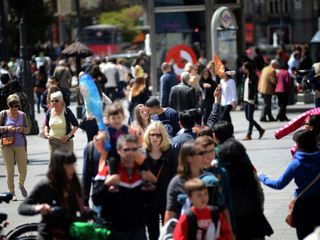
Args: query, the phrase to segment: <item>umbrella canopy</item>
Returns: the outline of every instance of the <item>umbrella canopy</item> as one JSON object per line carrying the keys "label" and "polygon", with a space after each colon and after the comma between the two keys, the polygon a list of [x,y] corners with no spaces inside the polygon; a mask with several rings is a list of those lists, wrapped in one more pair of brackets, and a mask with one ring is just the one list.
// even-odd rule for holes
{"label": "umbrella canopy", "polygon": [[75,41],[75,42],[71,44],[63,50],[61,54],[67,57],[78,57],[82,58],[90,56],[93,54],[91,50],[85,45],[78,41]]}

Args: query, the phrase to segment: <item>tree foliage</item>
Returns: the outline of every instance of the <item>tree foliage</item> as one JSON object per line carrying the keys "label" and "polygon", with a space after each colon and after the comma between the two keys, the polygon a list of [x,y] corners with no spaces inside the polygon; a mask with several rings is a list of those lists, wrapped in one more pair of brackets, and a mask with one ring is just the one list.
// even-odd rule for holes
{"label": "tree foliage", "polygon": [[144,12],[142,7],[137,5],[135,5],[130,7],[124,8],[118,11],[104,12],[100,14],[99,19],[99,23],[102,24],[109,24],[118,26],[120,28],[122,36],[122,40],[125,42],[131,42],[135,36],[138,32],[139,19],[140,19]]}

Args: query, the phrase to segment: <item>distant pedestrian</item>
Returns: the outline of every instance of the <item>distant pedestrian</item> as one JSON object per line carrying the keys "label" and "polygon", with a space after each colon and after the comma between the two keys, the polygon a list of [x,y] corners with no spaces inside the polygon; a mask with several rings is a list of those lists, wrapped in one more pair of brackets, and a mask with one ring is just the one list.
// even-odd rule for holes
{"label": "distant pedestrian", "polygon": [[35,72],[32,76],[34,82],[33,83],[33,92],[36,94],[37,98],[37,112],[40,113],[40,108],[42,96],[43,93],[46,89],[46,85],[48,77],[45,65],[41,65],[39,68],[39,70]]}
{"label": "distant pedestrian", "polygon": [[278,113],[276,120],[281,121],[289,121],[288,117],[286,115],[286,109],[288,104],[289,96],[290,93],[292,89],[292,81],[289,74],[288,70],[288,66],[286,63],[279,71],[276,76],[277,80],[277,83],[275,91],[278,97],[279,112]]}
{"label": "distant pedestrian", "polygon": [[53,75],[56,79],[60,86],[68,90],[71,88],[71,78],[72,76],[70,71],[67,65],[65,60],[59,60],[58,65],[55,69]]}
{"label": "distant pedestrian", "polygon": [[169,63],[165,62],[161,64],[161,69],[163,73],[163,74],[160,79],[160,87],[159,92],[160,106],[163,107],[168,107],[169,105],[169,97],[171,88],[177,84],[178,83],[177,79],[175,75],[171,70]]}
{"label": "distant pedestrian", "polygon": [[[275,71],[278,67],[278,61],[273,59],[269,65],[263,68],[259,81],[258,88],[259,92],[261,93],[264,100],[264,105],[262,110],[261,113],[260,121],[264,122],[269,121],[276,121],[274,117],[272,115],[271,108],[272,100],[272,96],[275,92],[276,80],[276,71]],[[268,121],[267,119],[268,116]]]}
{"label": "distant pedestrian", "polygon": [[236,85],[234,79],[233,79],[228,71],[226,71],[223,75],[223,77],[220,82],[221,88],[221,120],[224,120],[232,123],[230,114],[231,110],[236,108],[237,100],[237,94]]}
{"label": "distant pedestrian", "polygon": [[136,77],[133,83],[129,93],[129,104],[128,109],[130,113],[132,119],[133,111],[138,104],[145,104],[149,97],[149,94],[146,83],[146,79],[142,77]]}
{"label": "distant pedestrian", "polygon": [[181,83],[173,87],[170,92],[169,101],[169,106],[179,112],[193,108],[197,105],[197,99],[196,90],[192,87],[189,84],[190,77],[190,73],[184,71],[181,75]]}
{"label": "distant pedestrian", "polygon": [[113,102],[117,97],[118,93],[118,86],[120,79],[118,71],[116,65],[116,59],[112,58],[109,58],[106,63],[104,62],[103,61],[100,65],[100,69],[101,71],[105,76],[107,80],[104,87],[105,91],[105,93]]}
{"label": "distant pedestrian", "polygon": [[249,122],[249,126],[247,134],[243,140],[251,140],[252,138],[252,133],[253,127],[257,127],[256,128],[259,132],[259,140],[264,135],[265,131],[254,119],[255,103],[256,98],[257,100],[257,94],[258,76],[256,75],[254,66],[252,62],[245,62],[243,66],[244,77],[243,96],[244,107],[245,115],[246,118]]}

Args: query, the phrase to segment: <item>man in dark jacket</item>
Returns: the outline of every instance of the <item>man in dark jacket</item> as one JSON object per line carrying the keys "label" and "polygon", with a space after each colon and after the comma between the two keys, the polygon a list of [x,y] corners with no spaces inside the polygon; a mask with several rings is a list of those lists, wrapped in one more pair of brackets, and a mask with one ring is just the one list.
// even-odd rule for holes
{"label": "man in dark jacket", "polygon": [[192,129],[195,124],[195,122],[193,118],[190,114],[189,111],[186,110],[179,114],[179,123],[181,127],[181,129],[174,138],[171,139],[171,143],[174,150],[174,151],[178,153],[183,143],[194,140],[196,138],[196,134],[192,131]]}
{"label": "man in dark jacket", "polygon": [[[118,174],[108,175],[108,168],[107,166],[99,172],[95,179],[96,181],[94,185],[92,200],[95,205],[101,206],[101,216],[110,224],[112,231],[109,239],[123,239],[121,240],[137,239],[146,240],[144,208],[145,203],[142,190],[141,191],[142,180],[138,165],[135,161],[138,154],[138,145],[137,140],[135,137],[128,135],[122,135],[118,138],[117,145],[117,150],[120,157],[120,161],[118,164]],[[115,192],[108,192],[109,186],[118,185],[119,191]]]}
{"label": "man in dark jacket", "polygon": [[169,96],[171,88],[177,84],[177,79],[175,75],[171,70],[169,63],[165,62],[161,64],[161,69],[163,73],[163,74],[160,79],[160,87],[159,92],[160,106],[163,107],[168,107],[169,105]]}
{"label": "man in dark jacket", "polygon": [[188,72],[183,72],[181,75],[181,83],[173,87],[171,90],[169,98],[169,106],[179,112],[193,108],[197,105],[197,98],[195,89],[188,84],[189,83],[190,75]]}

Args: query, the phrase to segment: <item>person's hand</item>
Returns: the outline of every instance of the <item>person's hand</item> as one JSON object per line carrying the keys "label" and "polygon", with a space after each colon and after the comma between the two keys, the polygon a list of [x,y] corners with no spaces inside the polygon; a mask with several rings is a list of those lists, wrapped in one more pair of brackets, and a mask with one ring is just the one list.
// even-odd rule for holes
{"label": "person's hand", "polygon": [[215,103],[220,103],[221,101],[221,88],[220,83],[216,88],[214,92]]}
{"label": "person's hand", "polygon": [[94,140],[94,145],[97,151],[101,154],[105,154],[107,153],[104,147],[106,136],[107,135],[103,132],[99,131],[97,135],[95,137],[94,135],[93,142]]}
{"label": "person's hand", "polygon": [[149,170],[147,171],[143,171],[142,170],[141,175],[143,179],[143,180],[152,182],[153,183],[157,183],[157,177]]}
{"label": "person's hand", "polygon": [[8,126],[7,127],[7,131],[10,132],[15,132],[16,130],[15,131],[16,128],[11,125],[10,125]]}
{"label": "person's hand", "polygon": [[15,131],[19,133],[23,133],[24,129],[24,127],[18,127],[14,129],[16,130]]}
{"label": "person's hand", "polygon": [[204,83],[203,86],[205,88],[210,88],[212,86],[208,83]]}
{"label": "person's hand", "polygon": [[39,205],[38,205],[35,207],[35,211],[43,215],[45,215],[51,212],[51,208],[50,205],[46,204],[41,204]]}
{"label": "person's hand", "polygon": [[114,174],[112,175],[108,175],[104,183],[107,186],[115,185],[119,185],[120,181],[120,175],[118,174]]}
{"label": "person's hand", "polygon": [[69,138],[69,137],[70,136],[66,135],[62,137],[61,138],[60,140],[64,143],[68,142]]}

